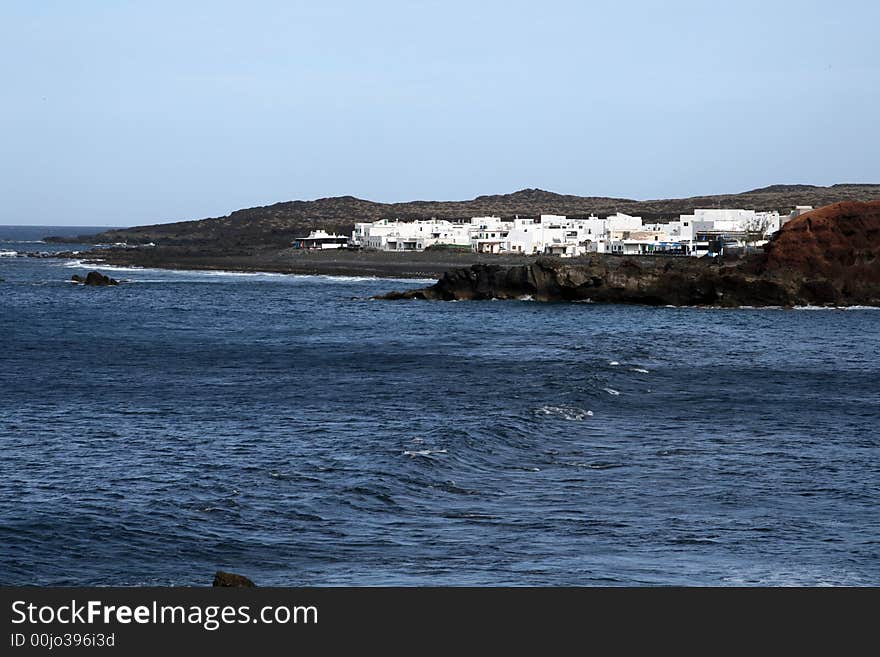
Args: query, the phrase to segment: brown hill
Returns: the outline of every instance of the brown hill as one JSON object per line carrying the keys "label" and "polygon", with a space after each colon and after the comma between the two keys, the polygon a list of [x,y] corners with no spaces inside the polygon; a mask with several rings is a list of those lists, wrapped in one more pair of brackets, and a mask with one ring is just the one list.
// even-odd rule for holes
{"label": "brown hill", "polygon": [[868,303],[880,295],[880,201],[866,202],[840,202],[811,211],[786,224],[768,246],[761,271],[767,275],[788,280],[799,289],[799,294],[811,302],[823,302],[846,299],[854,303]]}
{"label": "brown hill", "polygon": [[292,201],[235,211],[228,216],[107,231],[98,235],[96,239],[101,242],[155,243],[166,246],[176,245],[227,252],[246,252],[258,249],[283,247],[315,227],[348,234],[356,221],[372,221],[383,218],[408,220],[432,218],[461,219],[490,214],[511,217],[515,215],[536,216],[542,213],[556,213],[571,216],[604,215],[618,211],[639,215],[652,220],[666,220],[700,207],[741,207],[746,209],[787,211],[794,204],[819,206],[841,201],[862,201],[880,199],[880,185],[841,184],[828,187],[805,185],[776,185],[737,194],[643,201],[618,198],[563,195],[537,189],[526,189],[511,194],[484,196],[465,201],[420,201],[386,204],[346,196],[306,201]]}

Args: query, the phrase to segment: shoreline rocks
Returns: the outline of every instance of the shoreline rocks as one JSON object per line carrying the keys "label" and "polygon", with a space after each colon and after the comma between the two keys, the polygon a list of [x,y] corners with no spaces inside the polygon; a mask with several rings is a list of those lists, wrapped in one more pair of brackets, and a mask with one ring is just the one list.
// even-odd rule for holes
{"label": "shoreline rocks", "polygon": [[560,301],[587,301],[597,303],[622,303],[677,306],[702,305],[736,306],[743,305],[792,305],[791,296],[780,283],[742,274],[735,268],[700,262],[688,262],[681,258],[626,258],[608,256],[594,258],[584,264],[570,264],[557,259],[545,258],[527,265],[508,267],[493,265],[479,265],[447,272],[434,286],[405,292],[394,292],[377,298],[384,299],[469,300],[509,300],[528,299],[547,302]]}

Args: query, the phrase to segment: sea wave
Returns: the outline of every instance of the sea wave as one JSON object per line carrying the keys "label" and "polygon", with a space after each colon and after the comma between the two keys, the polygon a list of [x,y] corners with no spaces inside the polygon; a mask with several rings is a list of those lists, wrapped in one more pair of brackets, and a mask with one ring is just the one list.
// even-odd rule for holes
{"label": "sea wave", "polygon": [[16,257],[20,254],[16,251],[12,250],[0,250],[0,257]]}
{"label": "sea wave", "polygon": [[663,306],[666,308],[708,310],[716,310],[733,312],[738,311],[786,311],[790,310],[809,311],[835,311],[858,310],[880,310],[880,306],[866,306],[862,305],[842,306],[819,306],[809,305],[787,306],[774,305],[760,306],[745,305],[739,306],[697,305],[691,305],[689,306]]}
{"label": "sea wave", "polygon": [[429,457],[435,454],[446,454],[448,450],[444,449],[435,450],[427,449],[421,450],[404,450],[403,455],[415,458],[416,457]]}
{"label": "sea wave", "polygon": [[792,310],[809,311],[838,311],[861,310],[880,310],[880,306],[865,306],[861,305],[847,306],[794,306]]}
{"label": "sea wave", "polygon": [[299,280],[303,281],[312,280],[321,282],[338,283],[387,281],[422,284],[435,282],[431,279],[406,279],[386,277],[354,276],[314,274],[302,274],[258,271],[246,272],[229,270],[179,269],[153,268],[134,266],[126,266],[105,264],[99,260],[85,260],[75,259],[62,262],[62,266],[70,268],[90,268],[104,271],[121,272],[146,272],[179,275],[187,278],[202,277],[231,278],[275,278],[295,281]]}
{"label": "sea wave", "polygon": [[534,409],[533,413],[538,416],[547,416],[559,418],[572,421],[580,421],[593,416],[592,410],[587,410],[571,406],[556,406],[548,405]]}

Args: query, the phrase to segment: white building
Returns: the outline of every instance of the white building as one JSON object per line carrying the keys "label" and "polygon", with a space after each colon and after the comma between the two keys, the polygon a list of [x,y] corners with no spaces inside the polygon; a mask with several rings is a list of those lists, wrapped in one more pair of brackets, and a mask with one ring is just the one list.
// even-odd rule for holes
{"label": "white building", "polygon": [[472,235],[473,250],[477,252],[502,253],[511,253],[527,255],[545,254],[566,257],[574,257],[586,254],[611,252],[610,246],[609,223],[620,228],[631,227],[641,227],[641,218],[615,214],[613,218],[603,219],[593,216],[583,219],[574,219],[561,215],[544,214],[537,218],[517,218],[512,222],[503,222],[497,219],[494,223],[486,222],[484,217],[472,220],[480,229]]}
{"label": "white building", "polygon": [[347,246],[349,240],[347,237],[334,234],[329,234],[325,231],[320,229],[311,232],[307,237],[301,238],[297,238],[294,242],[294,248],[310,250],[322,250],[343,248]]}
{"label": "white building", "polygon": [[781,220],[780,224],[783,225],[789,221],[796,218],[801,215],[814,209],[812,205],[797,205],[792,209],[788,215]]}
{"label": "white building", "polygon": [[485,217],[475,217],[471,219],[469,231],[470,244],[473,251],[479,253],[492,253],[497,254],[510,252],[509,234],[515,222],[503,220],[499,217],[491,216]]}
{"label": "white building", "polygon": [[528,218],[516,218],[508,232],[508,250],[512,253],[523,254],[527,255],[531,254],[540,253],[543,244],[541,234],[541,224],[540,219]]}
{"label": "white building", "polygon": [[617,231],[638,230],[642,228],[643,224],[641,217],[632,216],[619,212],[609,216],[605,219],[608,231]]}
{"label": "white building", "polygon": [[587,219],[572,219],[559,215],[542,215],[537,219],[515,219],[508,235],[507,252],[530,255],[535,254],[545,254],[572,257],[597,250],[596,244],[605,236],[605,221],[593,216]]}
{"label": "white building", "polygon": [[409,222],[393,221],[385,219],[374,222],[356,223],[352,235],[352,244],[367,249],[386,251],[420,251],[432,245],[449,245],[466,246],[470,244],[469,226],[465,224],[458,224],[445,220],[422,220]]}

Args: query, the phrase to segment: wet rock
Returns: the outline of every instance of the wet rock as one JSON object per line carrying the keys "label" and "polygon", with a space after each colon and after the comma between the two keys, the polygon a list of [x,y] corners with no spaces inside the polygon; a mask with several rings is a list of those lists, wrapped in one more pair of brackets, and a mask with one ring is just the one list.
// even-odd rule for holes
{"label": "wet rock", "polygon": [[254,587],[256,586],[252,580],[242,575],[221,571],[218,570],[215,574],[212,586],[217,587]]}
{"label": "wet rock", "polygon": [[119,285],[118,281],[96,271],[91,271],[84,277],[77,275],[73,275],[71,278],[72,281],[80,284],[92,286],[100,286]]}

